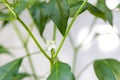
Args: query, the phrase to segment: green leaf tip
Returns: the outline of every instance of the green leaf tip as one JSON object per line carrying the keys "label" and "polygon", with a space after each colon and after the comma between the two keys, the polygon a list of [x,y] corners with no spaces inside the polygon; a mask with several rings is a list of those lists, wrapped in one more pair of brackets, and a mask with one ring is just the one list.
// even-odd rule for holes
{"label": "green leaf tip", "polygon": [[4,54],[5,53],[10,54],[10,51],[6,48],[4,46],[0,45],[0,54]]}
{"label": "green leaf tip", "polygon": [[49,4],[49,9],[50,13],[49,16],[53,21],[56,25],[61,34],[64,36],[67,28],[67,24],[69,16],[69,10],[70,12],[69,6],[66,0],[51,0],[51,2]]}
{"label": "green leaf tip", "polygon": [[105,0],[98,0],[97,4],[97,8],[100,10],[105,13],[106,20],[112,25],[113,25],[113,16],[112,12],[106,5]]}
{"label": "green leaf tip", "polygon": [[41,36],[42,36],[47,23],[50,19],[52,20],[57,27],[61,34],[64,36],[67,28],[67,24],[69,16],[69,6],[66,0],[51,0],[49,3],[37,1],[33,6],[29,9],[32,16],[37,27],[39,31]]}
{"label": "green leaf tip", "polygon": [[49,12],[47,10],[47,3],[43,2],[40,2],[38,1],[29,9],[35,23],[38,29],[41,36],[43,35],[44,30],[46,26],[46,24],[48,21],[48,14]]}

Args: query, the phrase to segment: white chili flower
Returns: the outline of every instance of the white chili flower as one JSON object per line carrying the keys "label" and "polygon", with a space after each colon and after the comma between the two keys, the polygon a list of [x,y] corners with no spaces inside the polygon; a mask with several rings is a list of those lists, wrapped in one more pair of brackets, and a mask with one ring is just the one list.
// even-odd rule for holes
{"label": "white chili flower", "polygon": [[52,51],[50,50],[55,49],[55,41],[46,41],[46,48],[48,51]]}

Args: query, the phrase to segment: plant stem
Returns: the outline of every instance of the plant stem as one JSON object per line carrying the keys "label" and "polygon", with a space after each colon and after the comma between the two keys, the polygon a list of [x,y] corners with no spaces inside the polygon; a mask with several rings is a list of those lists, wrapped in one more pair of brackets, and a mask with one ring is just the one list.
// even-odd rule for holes
{"label": "plant stem", "polygon": [[16,18],[23,26],[25,29],[29,34],[37,46],[46,58],[50,61],[50,59],[51,59],[43,49],[33,34],[29,29],[28,27],[20,18],[13,10],[10,6],[8,2],[5,0],[4,1],[5,4],[11,12]]}
{"label": "plant stem", "polygon": [[37,80],[39,80],[37,78],[35,69],[33,65],[32,58],[28,55],[30,55],[30,53],[27,47],[28,46],[24,46],[26,53],[28,57],[28,59],[31,69],[33,73],[34,79]]}
{"label": "plant stem", "polygon": [[[84,40],[82,40],[81,44],[80,44],[76,47],[73,48],[74,50],[73,63],[73,72],[75,72],[75,68],[77,59],[78,52],[81,47],[82,47],[82,43],[84,43],[85,39],[87,39],[87,38],[91,32],[97,20],[97,18],[95,17],[92,22],[90,26],[90,28],[89,32],[88,32],[86,37],[85,36]],[[72,35],[71,38],[72,40]]]}
{"label": "plant stem", "polygon": [[52,72],[52,68],[53,68],[54,61],[51,60],[50,63],[50,72]]}
{"label": "plant stem", "polygon": [[79,80],[81,75],[82,75],[82,73],[93,63],[91,62],[89,63],[82,69],[78,75],[77,74],[76,80]]}
{"label": "plant stem", "polygon": [[[25,46],[26,44],[27,46],[30,39],[30,35],[28,34],[25,42],[24,41]],[[33,27],[34,23],[33,25],[33,21],[30,25],[30,29],[32,32]]]}
{"label": "plant stem", "polygon": [[67,34],[68,35],[71,28],[74,22],[78,15],[82,10],[83,6],[84,7],[88,0],[85,0],[82,4],[78,10],[70,23],[66,32],[63,38],[62,37],[62,41],[61,41],[59,46],[54,56],[54,58],[56,58],[58,54],[64,43],[66,38],[67,38]]}
{"label": "plant stem", "polygon": [[39,54],[39,52],[34,52],[36,53],[29,53],[29,55],[26,55],[21,58],[23,58],[34,55]]}
{"label": "plant stem", "polygon": [[88,31],[87,36],[84,36],[86,37],[82,40],[81,44],[79,44],[77,48],[80,49],[82,45],[82,42],[83,44],[86,38],[87,40],[87,38],[92,31],[95,24],[97,20],[97,18],[95,17],[92,22],[90,26],[89,33]]}
{"label": "plant stem", "polygon": [[17,18],[17,14],[14,12],[10,6],[10,4],[6,1],[8,0],[3,0],[4,2],[4,3],[13,15],[15,18],[16,19]]}
{"label": "plant stem", "polygon": [[[14,29],[16,32],[17,36],[19,36],[19,40],[23,43],[24,43],[24,39],[25,40],[22,35],[21,35],[19,30],[14,22],[12,22]],[[23,45],[22,44],[22,46],[23,46]]]}
{"label": "plant stem", "polygon": [[31,32],[27,26],[19,17],[19,15],[17,19],[20,23],[21,23],[26,30],[32,38],[36,44],[37,46],[44,55],[46,58],[50,60],[50,58],[47,54],[42,48],[38,41],[36,39],[32,32]]}
{"label": "plant stem", "polygon": [[77,60],[77,54],[78,56],[77,52],[79,51],[74,49],[74,53],[72,65],[72,72],[75,73],[76,66]]}
{"label": "plant stem", "polygon": [[[23,37],[21,35],[19,30],[15,24],[13,22],[14,28],[16,32],[19,37],[19,38],[22,43],[25,50],[26,54],[27,55],[30,66],[31,69],[35,80],[38,80],[36,74],[33,64],[32,60],[30,56],[30,53],[27,47],[28,44],[27,43],[29,42],[25,41],[24,41]],[[28,39],[29,38],[25,39],[28,40]]]}
{"label": "plant stem", "polygon": [[56,41],[56,37],[57,29],[56,25],[54,24],[53,36],[53,40]]}
{"label": "plant stem", "polygon": [[77,55],[78,51],[76,47],[71,34],[70,33],[68,37],[70,42],[70,43],[74,51],[72,63],[72,72],[75,73],[76,64],[77,58],[78,53]]}
{"label": "plant stem", "polygon": [[72,48],[74,49],[75,48],[75,44],[73,39],[71,33],[69,33],[68,38],[70,42]]}

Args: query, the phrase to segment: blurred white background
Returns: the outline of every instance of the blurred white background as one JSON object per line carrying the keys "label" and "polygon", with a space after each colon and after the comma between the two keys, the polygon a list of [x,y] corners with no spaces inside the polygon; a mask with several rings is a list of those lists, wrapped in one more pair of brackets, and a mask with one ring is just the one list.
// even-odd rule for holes
{"label": "blurred white background", "polygon": [[[93,28],[92,27],[92,32],[91,32],[89,37],[84,41],[83,46],[79,51],[78,53],[77,60],[75,68],[75,75],[77,76],[85,66],[89,64],[90,64],[89,66],[82,74],[78,80],[98,80],[96,77],[95,72],[94,74],[93,64],[91,64],[90,63],[97,59],[113,58],[119,60],[120,60],[120,39],[118,35],[120,34],[119,32],[120,28],[120,18],[119,20],[120,15],[120,11],[114,9],[120,1],[120,0],[105,0],[108,2],[106,2],[108,7],[113,10],[113,17],[114,15],[113,22],[113,27],[109,24],[100,19],[97,19],[97,21]],[[8,24],[0,33],[0,44],[4,45],[9,48],[10,51],[15,54],[16,58],[21,57],[25,55],[25,50],[19,46],[22,46],[20,41],[17,36],[12,25],[13,24]],[[71,34],[74,40],[75,44],[75,45],[79,45],[85,37],[89,31],[91,27],[90,26],[94,18],[88,11],[85,11],[85,12],[78,16],[78,17],[74,23],[72,28],[71,30]],[[48,76],[49,68],[49,61],[41,54],[38,54],[31,56],[33,60],[36,70],[37,74],[41,76],[44,76],[44,74],[48,74],[45,77]],[[70,43],[68,39],[67,39],[64,44],[64,45],[59,54],[59,59],[62,61],[67,63],[72,66],[73,57],[73,53],[74,53]],[[44,34],[48,41],[52,39],[52,32],[53,32],[52,28],[53,24],[52,21],[48,23],[46,28]],[[21,18],[26,22],[24,23],[28,24],[32,22],[30,17],[28,14],[27,10],[25,10],[21,15]],[[13,60],[13,58],[9,56],[5,55],[1,55],[0,58],[0,65],[2,65],[12,60]],[[29,63],[28,62],[26,57],[21,65],[24,65],[24,69],[22,68],[20,68],[21,73],[25,69],[26,71],[31,73],[31,71],[29,67]],[[29,47],[31,53],[34,52],[39,51],[33,41],[30,38]],[[45,47],[42,40],[39,36],[39,34],[35,27],[33,30],[33,32],[34,34],[43,47]],[[16,21],[19,28],[24,37],[25,35],[26,34],[25,30],[21,26],[21,24]],[[58,32],[57,37],[56,48],[61,39],[61,36],[59,32]],[[93,40],[93,35],[95,35],[97,33],[101,34]],[[90,3],[94,4],[96,0],[89,0]],[[46,80],[44,77],[40,79],[41,80]],[[15,48],[13,47],[19,47],[21,48]],[[30,80],[26,78],[25,80]]]}

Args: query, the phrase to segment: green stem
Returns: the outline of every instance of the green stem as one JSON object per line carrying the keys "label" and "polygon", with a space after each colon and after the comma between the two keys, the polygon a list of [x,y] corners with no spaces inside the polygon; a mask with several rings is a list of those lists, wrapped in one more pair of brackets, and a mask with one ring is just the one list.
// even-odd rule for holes
{"label": "green stem", "polygon": [[19,17],[12,9],[9,5],[9,3],[5,0],[4,1],[5,4],[12,13],[16,18],[23,26],[25,29],[29,34],[37,46],[46,58],[49,60],[51,59],[43,49],[35,37],[31,31],[27,26]]}
{"label": "green stem", "polygon": [[[30,35],[28,34],[26,39],[24,43],[26,44],[24,45],[28,45],[30,37]],[[33,21],[29,26],[30,26],[30,30],[32,31],[34,23],[33,25]]]}
{"label": "green stem", "polygon": [[93,62],[91,62],[87,64],[80,72],[76,77],[76,80],[79,80],[82,74]]}
{"label": "green stem", "polygon": [[92,22],[90,26],[89,32],[88,32],[86,37],[82,40],[81,44],[78,45],[77,49],[80,49],[82,45],[82,42],[83,44],[86,38],[87,40],[87,38],[92,31],[95,24],[97,20],[97,18],[95,17]]}
{"label": "green stem", "polygon": [[28,62],[29,60],[30,67],[33,73],[33,76],[35,80],[38,80],[38,78],[37,78],[35,69],[33,65],[32,58],[30,57],[30,53],[27,47],[28,46],[24,46],[26,53],[28,57]]}
{"label": "green stem", "polygon": [[78,15],[82,10],[83,6],[84,7],[88,0],[85,0],[82,4],[78,10],[70,23],[70,25],[69,25],[67,30],[63,38],[62,37],[62,41],[61,41],[59,46],[54,56],[54,58],[56,58],[58,54],[64,43],[66,38],[67,38],[67,34],[68,35],[71,28],[74,22]]}
{"label": "green stem", "polygon": [[73,49],[75,48],[75,44],[73,39],[71,33],[69,33],[68,37],[71,45]]}
{"label": "green stem", "polygon": [[52,72],[52,66],[53,68],[54,61],[51,60],[50,63],[50,72]]}
{"label": "green stem", "polygon": [[[73,72],[75,72],[75,69],[77,58],[78,53],[77,53],[80,48],[82,47],[82,43],[84,43],[85,39],[87,39],[87,38],[91,32],[97,20],[97,18],[95,17],[92,22],[90,26],[90,29],[87,35],[81,43],[81,44],[80,44],[75,48],[74,46],[74,50],[73,63]],[[71,38],[72,40],[72,35]]]}
{"label": "green stem", "polygon": [[70,43],[74,51],[73,59],[72,62],[73,60],[72,65],[72,72],[75,73],[76,64],[77,58],[78,53],[77,55],[78,51],[76,47],[71,34],[70,33],[68,37],[70,42]]}
{"label": "green stem", "polygon": [[78,51],[74,49],[74,53],[72,65],[72,72],[75,73],[76,66],[77,60],[77,56],[78,54],[77,53]]}
{"label": "green stem", "polygon": [[20,23],[21,23],[26,30],[32,38],[36,44],[37,46],[44,55],[46,58],[50,60],[50,58],[47,54],[42,48],[38,41],[36,39],[32,32],[31,32],[27,26],[19,17],[19,15],[17,19]]}
{"label": "green stem", "polygon": [[53,40],[56,41],[56,37],[57,29],[56,25],[54,24],[53,36]]}
{"label": "green stem", "polygon": [[25,58],[29,56],[33,56],[34,55],[39,54],[39,52],[37,53],[38,52],[34,53],[29,53],[29,55],[26,55],[20,58]]}
{"label": "green stem", "polygon": [[34,79],[37,80],[38,80],[37,77],[36,75],[35,77],[36,74],[33,64],[32,60],[30,56],[30,53],[27,47],[27,41],[24,41],[23,37],[21,35],[19,30],[15,24],[13,23],[14,24],[14,28],[16,32],[19,37],[20,40],[24,46],[23,46],[26,52],[26,56],[27,55],[30,66],[31,69],[34,76]]}
{"label": "green stem", "polygon": [[24,40],[23,35],[19,34],[21,33],[14,22],[12,22],[12,23],[17,35],[19,36],[19,40],[23,43],[24,43]]}
{"label": "green stem", "polygon": [[4,2],[4,3],[13,15],[16,19],[17,18],[17,14],[14,12],[10,6],[10,4],[6,1],[8,0],[3,0]]}

